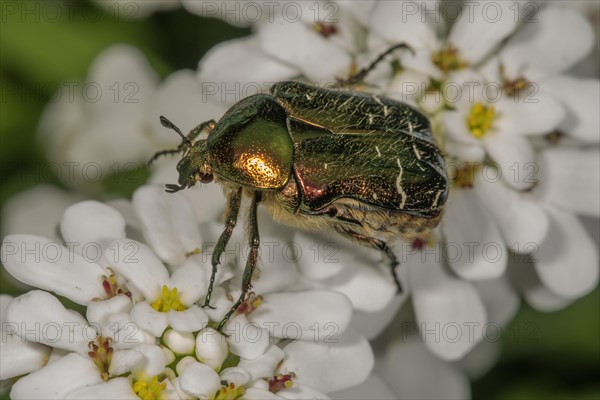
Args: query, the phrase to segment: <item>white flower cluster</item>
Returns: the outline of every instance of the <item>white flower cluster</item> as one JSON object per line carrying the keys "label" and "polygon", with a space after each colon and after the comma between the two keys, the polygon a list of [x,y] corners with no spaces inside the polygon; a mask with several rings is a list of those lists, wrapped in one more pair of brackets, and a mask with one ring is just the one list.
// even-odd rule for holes
{"label": "white flower cluster", "polygon": [[[166,115],[186,132],[204,120],[217,119],[237,100],[257,92],[266,92],[273,82],[292,78],[320,84],[349,76],[392,45],[404,42],[414,51],[400,50],[374,70],[359,89],[379,92],[415,106],[431,119],[434,134],[445,154],[452,185],[442,225],[427,239],[392,244],[402,264],[398,270],[407,292],[399,297],[380,256],[334,237],[297,232],[275,225],[265,213],[258,216],[261,235],[261,273],[254,285],[255,294],[226,326],[232,332],[228,339],[213,330],[239,292],[246,245],[241,234],[235,233],[219,274],[212,309],[198,307],[206,293],[210,271],[209,245],[219,236],[225,200],[215,184],[166,196],[158,185],[177,181],[174,160],[158,161],[148,185],[137,190],[132,201],[81,202],[61,212],[74,198],[41,187],[12,201],[5,211],[9,232],[19,231],[19,220],[31,218],[35,206],[22,213],[19,206],[32,197],[57,198],[56,212],[45,212],[29,232],[43,233],[54,241],[28,235],[9,235],[3,242],[3,264],[19,280],[87,306],[86,319],[64,308],[51,294],[35,290],[2,305],[2,380],[32,372],[15,383],[12,398],[87,397],[124,398],[131,395],[200,398],[253,398],[319,398],[352,396],[356,398],[468,398],[470,378],[482,375],[497,356],[497,336],[518,310],[520,292],[533,307],[545,312],[560,309],[593,290],[599,281],[598,250],[577,215],[600,217],[600,129],[597,111],[600,107],[600,80],[570,76],[569,70],[591,51],[595,34],[584,16],[567,4],[521,2],[490,2],[457,11],[438,3],[406,1],[343,1],[333,2],[292,2],[300,9],[299,18],[277,12],[252,23],[224,20],[253,28],[252,36],[219,44],[200,60],[198,71],[178,70],[161,83],[138,50],[124,45],[109,48],[95,60],[87,80],[105,85],[136,83],[137,102],[59,102],[49,106],[40,124],[52,161],[79,160],[77,177],[85,177],[85,162],[94,161],[106,169],[117,163],[144,160],[164,145],[177,146],[177,137],[160,125],[158,115]],[[53,262],[30,258],[26,250],[60,247],[66,256]],[[61,328],[57,337],[76,339],[51,341],[29,333],[56,321]],[[202,1],[181,2],[189,11],[204,14],[215,11]],[[367,340],[377,339],[380,354],[375,358]],[[91,244],[86,249],[102,256],[90,262],[82,244]],[[119,341],[134,332],[135,344]],[[61,238],[51,230],[60,219]],[[86,179],[73,180],[75,188]]]}
{"label": "white flower cluster", "polygon": [[[270,260],[263,256],[266,278],[254,286],[264,295],[252,295],[228,322],[221,333],[213,329],[233,304],[231,293],[238,291],[243,254],[238,254],[220,267],[210,308],[201,308],[211,273],[210,258],[197,245],[215,243],[220,227],[215,223],[197,224],[190,205],[184,197],[167,195],[157,186],[144,186],[136,191],[132,204],[119,204],[131,208],[128,225],[122,214],[113,207],[94,201],[84,201],[67,208],[60,224],[63,244],[39,236],[23,234],[7,235],[2,244],[3,263],[10,274],[20,281],[38,288],[16,298],[2,297],[1,381],[19,377],[11,391],[12,399],[51,398],[182,398],[219,399],[252,398],[329,398],[324,393],[345,389],[367,378],[373,366],[374,358],[368,340],[349,326],[352,315],[352,304],[346,296],[336,291],[307,287],[303,290],[283,291],[297,279],[291,272],[297,268],[296,260]],[[85,308],[85,317],[66,307],[48,290]],[[126,238],[126,229],[144,237],[144,242]],[[279,243],[276,236],[265,235],[263,243]],[[270,273],[275,268],[284,268],[286,273]]]}

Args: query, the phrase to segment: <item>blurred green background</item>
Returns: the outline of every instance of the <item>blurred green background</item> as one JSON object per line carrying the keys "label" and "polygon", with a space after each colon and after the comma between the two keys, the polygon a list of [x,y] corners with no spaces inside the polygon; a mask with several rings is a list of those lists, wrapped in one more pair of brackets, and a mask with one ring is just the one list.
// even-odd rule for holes
{"label": "blurred green background", "polygon": [[[36,141],[35,130],[42,111],[49,99],[48,84],[77,79],[84,81],[90,64],[99,51],[114,43],[129,43],[138,47],[163,78],[173,71],[184,68],[195,69],[202,55],[218,42],[247,35],[250,30],[231,26],[219,20],[199,17],[181,9],[156,13],[142,21],[120,20],[109,12],[90,2],[56,2],[63,7],[63,17],[51,19],[39,18],[39,13],[21,14],[21,3],[2,1],[0,44],[0,81],[2,92],[0,115],[0,207],[13,195],[40,182],[39,178],[21,171],[34,169],[45,162],[44,153]],[[540,313],[523,304],[517,317],[505,331],[502,340],[503,351],[499,362],[491,371],[474,383],[473,398],[518,399],[542,398],[546,399],[587,398],[600,399],[600,294],[599,289],[560,312]],[[137,185],[116,185],[110,190],[128,196]],[[140,185],[148,174],[145,166],[136,171]],[[2,293],[18,293],[3,280],[0,289]],[[51,176],[44,176],[50,183],[60,186],[60,182]],[[44,3],[30,3],[32,10]],[[18,5],[16,15],[12,7]]]}

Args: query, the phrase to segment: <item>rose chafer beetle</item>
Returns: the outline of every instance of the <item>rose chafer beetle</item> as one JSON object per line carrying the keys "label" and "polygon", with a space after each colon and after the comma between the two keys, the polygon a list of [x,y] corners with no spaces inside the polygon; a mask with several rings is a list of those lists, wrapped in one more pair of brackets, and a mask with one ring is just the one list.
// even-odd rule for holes
{"label": "rose chafer beetle", "polygon": [[[161,124],[176,131],[184,140],[178,148],[157,153],[151,161],[163,154],[186,152],[176,167],[179,173],[179,185],[167,184],[167,191],[174,192],[202,183],[217,182],[223,187],[227,200],[225,228],[216,245],[212,258],[212,275],[204,306],[210,306],[215,275],[222,255],[237,222],[242,196],[251,197],[248,218],[250,251],[243,276],[241,295],[218,326],[219,331],[247,296],[257,262],[259,243],[257,208],[259,202],[265,206],[277,222],[307,230],[332,230],[359,244],[380,250],[387,257],[399,292],[402,288],[395,272],[398,261],[385,241],[398,236],[410,239],[423,237],[439,223],[448,191],[448,182],[442,153],[436,146],[427,118],[409,105],[383,96],[335,88],[322,88],[298,82],[287,81],[274,84],[269,93],[252,95],[233,105],[216,124],[212,119],[199,125],[186,136],[166,118],[161,117]],[[344,86],[359,82],[390,52],[406,45],[402,44],[389,49],[368,66],[340,85]],[[206,139],[197,138],[203,133],[207,133]]]}

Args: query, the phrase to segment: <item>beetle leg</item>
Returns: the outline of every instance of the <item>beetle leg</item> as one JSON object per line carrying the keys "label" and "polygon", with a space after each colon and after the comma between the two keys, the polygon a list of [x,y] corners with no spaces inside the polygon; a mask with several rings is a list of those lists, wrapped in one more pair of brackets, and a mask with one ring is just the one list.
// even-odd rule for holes
{"label": "beetle leg", "polygon": [[257,207],[260,200],[260,192],[254,192],[252,201],[249,212],[248,221],[249,233],[248,231],[249,238],[250,250],[244,271],[242,281],[242,291],[236,303],[232,307],[221,321],[217,327],[217,330],[221,332],[224,326],[245,299],[247,292],[251,289],[252,277],[256,267],[258,257],[258,253],[260,241],[259,236],[257,220]]}
{"label": "beetle leg", "polygon": [[190,133],[185,137],[189,140],[183,142],[175,149],[171,149],[160,151],[154,154],[148,162],[149,167],[155,160],[164,155],[171,154],[177,154],[186,150],[189,146],[189,142],[193,140],[206,130],[214,128],[215,122],[214,120],[210,120],[200,124],[190,131]]}
{"label": "beetle leg", "polygon": [[211,119],[200,124],[190,131],[190,133],[185,137],[187,138],[191,141],[192,141],[198,137],[202,132],[207,131],[211,131],[214,127],[216,125],[215,121]]}
{"label": "beetle leg", "polygon": [[404,43],[400,43],[392,46],[382,53],[373,61],[368,66],[363,68],[348,78],[344,80],[338,80],[336,87],[340,87],[349,86],[362,82],[373,69],[388,55],[394,51],[401,48],[409,49],[414,55],[414,50],[408,44]]}
{"label": "beetle leg", "polygon": [[399,294],[403,292],[402,286],[395,269],[399,264],[396,256],[386,242],[380,239],[363,235],[355,232],[351,230],[340,227],[335,227],[336,231],[346,237],[364,246],[374,248],[381,251],[387,256],[394,281],[397,287],[397,290]]}
{"label": "beetle leg", "polygon": [[218,265],[220,264],[220,259],[230,239],[232,233],[236,225],[240,207],[242,195],[242,189],[241,187],[236,191],[230,192],[228,198],[228,209],[225,224],[225,228],[218,240],[211,260],[212,266],[212,271],[208,290],[203,307],[211,307],[210,302],[213,290]]}

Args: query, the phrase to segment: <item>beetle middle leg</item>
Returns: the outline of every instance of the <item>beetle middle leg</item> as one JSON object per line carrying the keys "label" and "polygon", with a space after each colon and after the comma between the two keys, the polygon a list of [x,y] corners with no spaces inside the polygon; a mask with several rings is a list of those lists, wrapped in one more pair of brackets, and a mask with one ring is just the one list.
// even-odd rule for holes
{"label": "beetle middle leg", "polygon": [[380,239],[363,235],[349,229],[341,227],[335,227],[336,231],[342,235],[364,246],[380,250],[388,259],[391,272],[399,294],[403,292],[402,286],[395,268],[399,265],[399,263],[396,256],[386,242]]}
{"label": "beetle middle leg", "polygon": [[247,293],[251,289],[252,277],[255,270],[258,258],[258,252],[260,243],[257,220],[257,207],[260,200],[260,192],[254,192],[248,216],[248,231],[250,250],[247,260],[242,279],[242,291],[239,298],[217,326],[217,330],[221,332],[224,326],[238,308],[244,301]]}
{"label": "beetle middle leg", "polygon": [[211,307],[210,302],[213,290],[216,275],[221,256],[225,249],[230,239],[232,233],[236,225],[240,207],[242,195],[242,189],[241,187],[236,191],[230,192],[228,196],[228,210],[226,215],[225,228],[218,240],[215,246],[215,249],[211,259],[212,271],[208,290],[203,307]]}
{"label": "beetle middle leg", "polygon": [[337,82],[336,87],[341,87],[354,85],[363,82],[370,72],[374,70],[379,63],[383,61],[386,56],[390,54],[394,51],[402,48],[410,50],[414,55],[414,51],[412,47],[405,43],[400,43],[392,46],[382,53],[373,61],[368,66],[361,69],[357,72],[345,80],[341,80]]}
{"label": "beetle middle leg", "polygon": [[175,149],[162,150],[154,154],[148,162],[148,165],[151,165],[155,160],[164,155],[172,154],[176,154],[181,152],[185,150],[189,147],[188,143],[196,138],[203,132],[207,130],[211,130],[215,124],[215,120],[211,120],[203,122],[190,131],[186,137],[188,140],[183,142]]}

